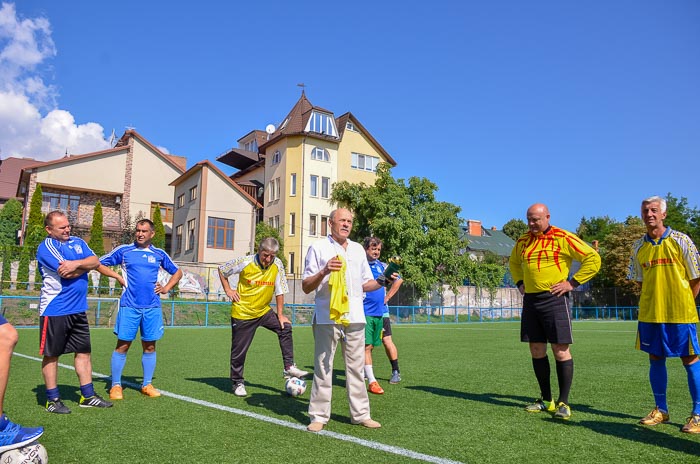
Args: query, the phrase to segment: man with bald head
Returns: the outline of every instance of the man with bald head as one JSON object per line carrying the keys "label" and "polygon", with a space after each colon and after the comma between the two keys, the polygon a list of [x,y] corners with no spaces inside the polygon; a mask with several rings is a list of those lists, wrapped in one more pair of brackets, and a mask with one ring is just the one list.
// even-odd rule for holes
{"label": "man with bald head", "polygon": [[[529,207],[527,211],[528,232],[519,237],[510,256],[510,271],[523,298],[523,309],[521,321],[521,341],[529,343],[533,367],[541,392],[541,397],[524,409],[529,412],[553,411],[554,417],[567,420],[572,416],[568,401],[568,397],[573,377],[573,361],[569,346],[573,341],[570,314],[569,292],[594,277],[600,268],[601,260],[597,252],[575,235],[565,230],[550,225],[550,214],[546,205],[538,203]],[[550,343],[555,358],[557,378],[559,385],[559,399],[554,403],[551,391],[550,378],[550,366],[547,354],[547,343]],[[572,261],[581,262],[581,268],[569,278]]]}
{"label": "man with bald head", "polygon": [[[364,381],[365,347],[365,319],[363,302],[364,292],[370,292],[381,288],[381,284],[373,277],[363,246],[349,239],[353,223],[353,215],[348,209],[340,208],[331,212],[329,219],[330,235],[311,244],[307,252],[301,289],[307,294],[315,291],[315,308],[312,325],[315,343],[315,358],[313,382],[309,404],[310,425],[306,429],[312,432],[320,432],[330,420],[333,371],[333,360],[337,345],[341,343],[345,366],[347,394],[352,424],[357,424],[372,429],[382,426],[370,417],[369,401]],[[343,307],[342,317],[338,317],[337,307]],[[394,272],[392,280],[399,276]]]}

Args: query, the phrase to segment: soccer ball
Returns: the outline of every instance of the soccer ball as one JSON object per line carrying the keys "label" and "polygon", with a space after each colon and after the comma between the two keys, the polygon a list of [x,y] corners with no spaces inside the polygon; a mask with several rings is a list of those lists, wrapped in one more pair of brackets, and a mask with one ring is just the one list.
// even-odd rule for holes
{"label": "soccer ball", "polygon": [[34,442],[22,448],[16,448],[8,451],[0,455],[0,464],[44,464],[48,463],[48,457],[46,448],[38,442]]}
{"label": "soccer ball", "polygon": [[286,381],[285,386],[286,392],[291,396],[296,397],[301,395],[305,392],[306,388],[306,382],[303,380],[296,377],[291,377]]}

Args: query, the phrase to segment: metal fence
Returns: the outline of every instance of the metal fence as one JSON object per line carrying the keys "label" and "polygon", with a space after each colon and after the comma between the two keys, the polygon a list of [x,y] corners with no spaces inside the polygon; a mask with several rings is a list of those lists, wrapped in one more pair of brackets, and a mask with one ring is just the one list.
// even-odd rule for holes
{"label": "metal fence", "polygon": [[[522,308],[447,306],[390,306],[389,311],[393,324],[439,323],[440,324],[520,321]],[[198,300],[164,299],[161,304],[165,325],[169,327],[221,327],[230,325],[230,303],[218,301],[202,301]],[[39,296],[16,296],[0,295],[0,313],[14,325],[18,327],[37,327],[39,323],[38,307],[39,303]],[[572,307],[572,319],[577,320],[636,320],[638,312],[637,306],[602,307],[594,306]],[[88,297],[88,319],[92,327],[113,327],[119,304],[118,298],[108,298]],[[294,325],[311,325],[314,308],[312,304],[286,304],[284,311]]]}

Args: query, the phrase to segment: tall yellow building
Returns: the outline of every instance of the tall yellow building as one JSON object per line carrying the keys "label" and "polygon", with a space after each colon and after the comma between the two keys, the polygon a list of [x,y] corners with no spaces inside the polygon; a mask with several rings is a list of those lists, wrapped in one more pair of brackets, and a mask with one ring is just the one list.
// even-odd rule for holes
{"label": "tall yellow building", "polygon": [[220,156],[217,160],[240,170],[230,177],[263,203],[263,211],[258,217],[280,231],[288,261],[288,272],[299,276],[303,270],[303,260],[310,243],[327,234],[327,218],[333,208],[329,201],[333,184],[339,181],[372,184],[376,181],[376,167],[381,162],[387,162],[396,167],[396,162],[352,113],[348,112],[336,118],[331,111],[311,105],[303,90],[300,98],[289,113],[277,127],[271,125],[264,131],[254,130],[238,140],[239,146]]}

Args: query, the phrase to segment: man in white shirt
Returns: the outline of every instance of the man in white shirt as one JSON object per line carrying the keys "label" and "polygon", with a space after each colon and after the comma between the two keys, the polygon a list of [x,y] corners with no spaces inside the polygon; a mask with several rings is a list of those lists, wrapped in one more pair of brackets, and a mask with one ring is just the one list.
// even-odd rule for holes
{"label": "man in white shirt", "polygon": [[[330,419],[333,370],[333,359],[338,342],[342,343],[346,370],[346,385],[349,400],[351,423],[374,429],[382,426],[371,418],[368,395],[364,384],[364,368],[365,322],[362,293],[379,289],[381,285],[372,275],[363,246],[349,239],[354,216],[348,209],[340,208],[331,212],[329,219],[330,235],[313,243],[307,253],[301,288],[306,294],[316,290],[313,329],[315,344],[315,354],[314,375],[309,406],[310,425],[306,429],[312,432],[320,432]],[[331,291],[329,287],[329,278],[332,272],[340,271],[345,263],[345,281],[349,311],[344,317],[348,325],[337,323],[331,319]]]}

